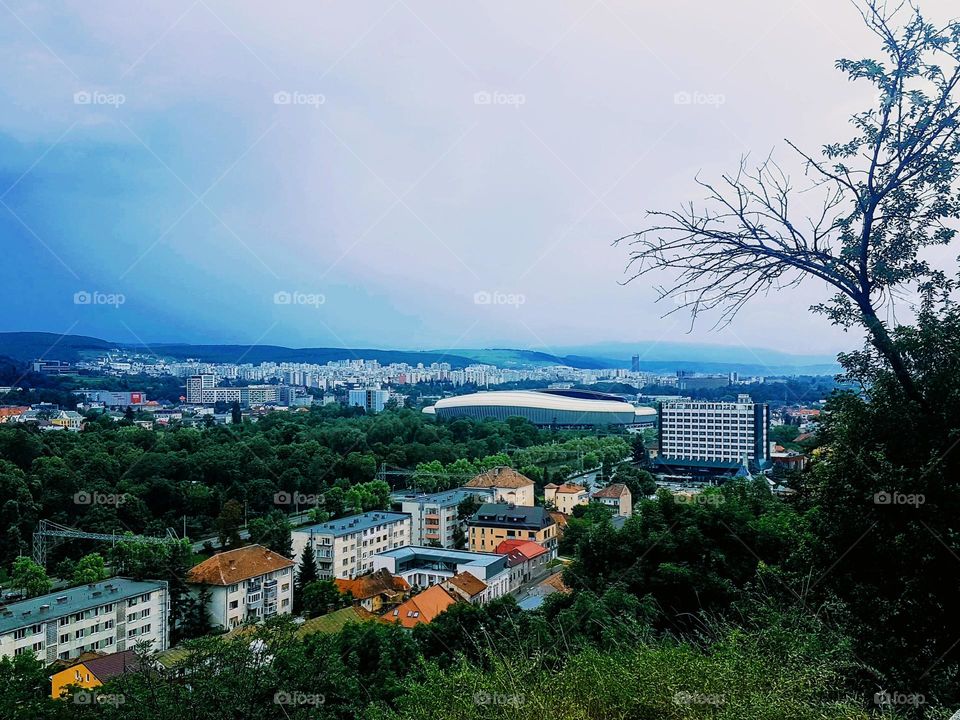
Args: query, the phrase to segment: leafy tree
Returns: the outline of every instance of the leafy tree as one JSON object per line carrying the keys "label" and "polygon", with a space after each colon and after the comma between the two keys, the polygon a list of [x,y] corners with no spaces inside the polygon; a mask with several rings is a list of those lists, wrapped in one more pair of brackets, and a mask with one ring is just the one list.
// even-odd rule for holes
{"label": "leafy tree", "polygon": [[306,584],[302,591],[301,607],[305,616],[310,617],[316,617],[350,605],[353,601],[352,595],[348,593],[341,593],[334,582],[330,580],[316,580]]}
{"label": "leafy tree", "polygon": [[197,586],[195,592],[187,596],[184,601],[184,607],[181,614],[180,633],[181,639],[186,640],[197,638],[211,633],[213,629],[212,621],[209,610],[212,593],[209,587],[205,583]]}
{"label": "leafy tree", "polygon": [[28,597],[33,597],[45,594],[50,592],[52,585],[43,567],[38,564],[28,557],[22,556],[17,558],[13,564],[11,576],[11,585],[15,588],[19,589]]}
{"label": "leafy tree", "polygon": [[231,419],[233,425],[238,425],[242,424],[242,413],[239,402],[235,399],[231,407]]}
{"label": "leafy tree", "polygon": [[99,553],[91,553],[80,558],[75,565],[72,576],[72,584],[77,585],[96,583],[105,579],[107,575],[104,559]]}
{"label": "leafy tree", "polygon": [[301,555],[300,562],[297,571],[294,584],[294,602],[295,610],[299,610],[303,604],[303,594],[306,586],[314,582],[318,579],[318,575],[314,548],[312,544],[307,543]]}
{"label": "leafy tree", "polygon": [[253,519],[248,524],[251,542],[262,545],[287,558],[292,555],[291,534],[291,527],[289,521],[282,512],[275,510],[263,517]]}
{"label": "leafy tree", "polygon": [[241,541],[239,535],[239,531],[243,524],[244,518],[244,508],[238,501],[230,499],[226,502],[215,522],[219,541],[223,548],[235,548],[240,546]]}

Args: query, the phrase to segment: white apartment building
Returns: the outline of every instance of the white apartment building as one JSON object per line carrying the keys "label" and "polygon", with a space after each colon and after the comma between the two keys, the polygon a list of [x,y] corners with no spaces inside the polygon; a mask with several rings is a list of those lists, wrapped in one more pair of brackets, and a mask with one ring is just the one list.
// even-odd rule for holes
{"label": "white apartment building", "polygon": [[0,610],[0,656],[13,657],[32,650],[42,662],[73,659],[86,651],[119,652],[133,647],[135,642],[148,640],[155,651],[167,650],[169,640],[169,603],[167,583],[163,581],[138,581],[125,578],[115,577],[101,582],[75,587],[10,604]]}
{"label": "white apartment building", "polygon": [[466,537],[466,522],[458,517],[458,510],[460,503],[473,496],[480,504],[493,501],[493,491],[484,489],[457,489],[448,491],[428,494],[400,491],[391,494],[391,500],[394,510],[409,514],[411,518],[411,530],[410,545],[430,545],[433,541],[445,548],[455,547],[454,532],[458,526]]}
{"label": "white apartment building", "polygon": [[186,383],[186,402],[192,404],[202,404],[211,405],[219,402],[230,403],[237,402],[243,406],[260,405],[270,402],[277,402],[279,398],[279,388],[275,385],[252,385],[240,387],[216,386],[216,376],[210,374],[188,376]]}
{"label": "white apartment building", "polygon": [[769,409],[767,405],[754,403],[749,395],[740,394],[736,402],[679,401],[663,403],[660,407],[659,444],[659,461],[671,465],[700,465],[706,467],[736,467],[746,460],[762,465],[769,460]]}
{"label": "white apartment building", "polygon": [[395,577],[401,577],[413,588],[423,588],[444,583],[461,574],[469,574],[484,584],[485,588],[479,588],[480,596],[470,601],[486,602],[510,593],[511,574],[506,555],[429,547],[407,546],[379,553],[374,559],[374,570],[386,569]]}
{"label": "white apartment building", "polygon": [[291,534],[294,558],[297,562],[308,543],[314,550],[319,579],[351,579],[374,570],[373,556],[378,553],[409,545],[411,536],[411,515],[404,513],[375,511],[338,519],[293,530]]}
{"label": "white apartment building", "polygon": [[249,620],[258,621],[279,614],[288,614],[292,612],[294,562],[260,545],[251,545],[215,555],[192,568],[187,575],[187,581],[194,586],[193,594],[198,595],[202,586],[211,592],[207,608],[213,625],[230,630]]}

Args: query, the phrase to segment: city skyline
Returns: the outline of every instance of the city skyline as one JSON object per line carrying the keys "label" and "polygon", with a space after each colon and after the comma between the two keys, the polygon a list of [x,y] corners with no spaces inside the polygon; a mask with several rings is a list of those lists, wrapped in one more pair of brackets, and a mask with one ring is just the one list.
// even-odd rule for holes
{"label": "city skyline", "polygon": [[[868,53],[873,44],[852,7],[840,13],[823,1],[785,10],[752,1],[733,8],[636,8],[626,3],[492,5],[453,15],[440,5],[370,4],[360,7],[334,6],[311,18],[250,5],[181,2],[135,10],[117,3],[114,12],[69,5],[56,9],[12,1],[0,37],[12,71],[0,80],[0,93],[10,100],[0,114],[0,225],[12,263],[7,291],[26,302],[6,303],[0,318],[2,329],[90,335],[128,343],[178,342],[417,348],[518,347],[544,350],[618,340],[676,340],[827,355],[861,346],[861,340],[806,312],[826,295],[815,282],[749,304],[732,326],[715,334],[706,316],[688,336],[689,318],[654,302],[656,281],[622,285],[628,250],[611,242],[643,225],[646,210],[700,197],[692,178],[732,170],[743,152],[762,158],[772,147],[802,179],[782,135],[809,149],[848,135],[847,115],[872,101],[867,89],[851,86],[833,67],[834,58]],[[829,112],[808,110],[806,91],[816,91]],[[948,5],[933,1],[929,13],[947,15]]]}

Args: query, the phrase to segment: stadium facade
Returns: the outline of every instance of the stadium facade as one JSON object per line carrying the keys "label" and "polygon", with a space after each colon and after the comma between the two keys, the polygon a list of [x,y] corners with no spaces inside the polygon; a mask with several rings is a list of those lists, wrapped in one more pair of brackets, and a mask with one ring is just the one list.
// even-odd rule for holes
{"label": "stadium facade", "polygon": [[463,417],[504,420],[510,417],[522,417],[537,425],[562,427],[621,426],[653,425],[657,417],[657,410],[647,407],[636,407],[617,396],[593,391],[560,389],[500,391],[481,392],[441,399],[433,406],[425,408],[424,412],[445,419]]}

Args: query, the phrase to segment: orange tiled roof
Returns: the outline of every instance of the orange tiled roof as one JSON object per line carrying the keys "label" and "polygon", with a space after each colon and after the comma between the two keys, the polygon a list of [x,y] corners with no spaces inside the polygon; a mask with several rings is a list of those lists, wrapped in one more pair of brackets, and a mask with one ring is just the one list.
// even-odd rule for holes
{"label": "orange tiled roof", "polygon": [[549,511],[549,515],[560,528],[562,528],[566,526],[568,522],[568,516],[558,511]]}
{"label": "orange tiled roof", "polygon": [[490,487],[499,488],[520,488],[533,485],[533,481],[530,479],[509,467],[501,466],[492,469],[478,475],[466,483],[465,487],[479,487],[486,488]]}
{"label": "orange tiled roof", "polygon": [[225,552],[219,553],[193,567],[187,575],[187,582],[217,585],[229,585],[294,565],[293,561],[278,554],[260,545],[252,545]]}
{"label": "orange tiled roof", "polygon": [[569,483],[565,483],[557,487],[556,493],[573,494],[583,493],[587,489],[581,486]]}
{"label": "orange tiled roof", "polygon": [[571,592],[571,590],[563,581],[563,572],[558,572],[545,580],[540,584],[548,586],[561,593],[567,594]]}
{"label": "orange tiled roof", "polygon": [[629,491],[624,483],[613,483],[597,491],[593,495],[594,498],[620,498],[624,493],[624,491]]}
{"label": "orange tiled roof", "polygon": [[440,585],[434,585],[408,600],[381,616],[384,621],[392,623],[399,621],[404,628],[411,628],[421,623],[429,623],[457,601]]}
{"label": "orange tiled roof", "polygon": [[405,592],[410,589],[409,584],[401,577],[394,577],[385,567],[371,574],[358,577],[354,579],[334,579],[337,589],[342,593],[350,592],[356,600],[364,600],[385,593]]}
{"label": "orange tiled roof", "polygon": [[448,579],[447,582],[463,591],[469,597],[473,597],[483,592],[488,587],[485,583],[477,578],[469,572],[461,572]]}

